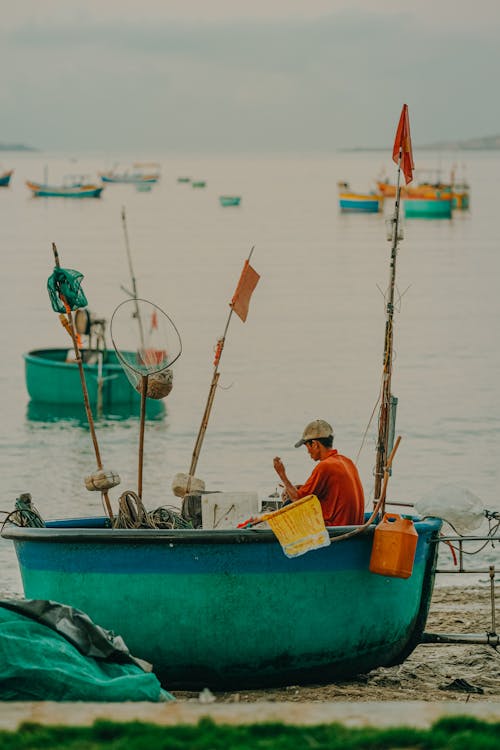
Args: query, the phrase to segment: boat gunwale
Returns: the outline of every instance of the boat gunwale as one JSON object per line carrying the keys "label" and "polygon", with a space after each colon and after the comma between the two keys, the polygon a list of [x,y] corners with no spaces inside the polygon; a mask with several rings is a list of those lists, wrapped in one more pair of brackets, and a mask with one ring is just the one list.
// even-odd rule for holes
{"label": "boat gunwale", "polygon": [[[69,349],[68,347],[46,347],[42,349],[34,349],[24,353],[22,356],[25,362],[38,364],[42,362],[44,366],[53,367],[65,367],[69,365],[74,366],[78,364],[76,361],[69,361],[54,359],[42,356],[46,352],[60,352],[66,356]],[[103,362],[102,366],[104,370],[111,370],[119,372],[123,370],[122,365],[118,362]],[[85,369],[98,369],[98,363],[92,363],[83,361],[83,365]],[[81,350],[84,353],[89,350],[85,348]],[[114,350],[106,350],[112,353]]]}
{"label": "boat gunwale", "polygon": [[[256,528],[240,529],[133,529],[94,528],[55,526],[56,523],[67,523],[69,519],[58,521],[47,521],[50,525],[43,527],[23,527],[12,524],[4,525],[0,532],[0,537],[14,541],[45,542],[91,542],[95,543],[122,542],[156,543],[175,542],[181,544],[230,544],[239,543],[246,544],[275,542],[276,538],[273,530]],[[345,526],[343,527],[326,527],[330,539],[355,530],[356,526]],[[377,524],[373,523],[360,534],[350,537],[349,540],[363,539],[367,536],[373,536]],[[436,533],[435,523],[430,523],[426,520],[415,520],[416,525],[426,524],[422,530],[431,535]],[[103,522],[109,521],[103,516]],[[89,523],[93,520],[88,518]]]}

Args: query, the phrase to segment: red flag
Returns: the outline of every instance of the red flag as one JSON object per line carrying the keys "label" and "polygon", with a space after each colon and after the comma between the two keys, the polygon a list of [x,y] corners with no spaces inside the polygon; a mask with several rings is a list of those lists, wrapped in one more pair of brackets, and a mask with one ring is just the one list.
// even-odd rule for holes
{"label": "red flag", "polygon": [[151,315],[151,331],[157,329],[158,329],[158,322],[157,313],[154,309]]}
{"label": "red flag", "polygon": [[249,304],[251,296],[260,278],[260,276],[246,260],[235,292],[231,301],[230,305],[235,313],[239,316],[242,321],[245,322],[248,314]]}
{"label": "red flag", "polygon": [[413,171],[414,167],[408,110],[408,106],[404,103],[401,113],[396,133],[393,151],[393,161],[398,165],[401,151],[401,166],[405,179],[406,185],[413,180]]}

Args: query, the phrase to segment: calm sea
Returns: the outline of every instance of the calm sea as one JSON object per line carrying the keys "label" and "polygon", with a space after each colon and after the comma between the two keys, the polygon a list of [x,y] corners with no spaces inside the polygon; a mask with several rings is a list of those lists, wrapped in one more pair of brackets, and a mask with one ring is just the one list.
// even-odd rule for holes
{"label": "calm sea", "polygon": [[[83,488],[83,477],[96,467],[89,431],[77,420],[52,421],[27,401],[22,353],[37,347],[69,345],[67,337],[49,303],[45,285],[53,267],[51,242],[58,244],[62,265],[82,271],[90,310],[109,320],[130,282],[120,213],[124,206],[139,295],[162,307],[176,323],[182,338],[183,354],[174,367],[174,388],[166,402],[165,418],[147,423],[143,497],[147,508],[177,504],[170,487],[174,473],[187,471],[211,380],[214,345],[224,329],[230,300],[249,249],[255,245],[252,264],[261,275],[246,324],[233,315],[221,364],[220,381],[197,472],[211,490],[256,490],[263,499],[278,487],[271,460],[281,455],[292,481],[301,482],[313,467],[304,449],[292,448],[307,421],[321,417],[334,424],[338,451],[357,458],[369,506],[373,495],[376,420],[369,423],[379,393],[385,320],[384,293],[388,284],[390,243],[385,238],[384,215],[341,215],[338,209],[336,181],[347,180],[355,190],[369,190],[381,169],[396,178],[389,152],[336,154],[320,157],[160,157],[163,180],[148,193],[126,185],[107,185],[100,200],[33,199],[24,180],[59,182],[66,173],[95,175],[113,164],[110,157],[4,154],[3,167],[16,169],[10,188],[0,190],[2,265],[1,313],[1,511],[10,511],[20,492],[29,492],[44,518],[101,513],[100,499]],[[399,400],[397,431],[402,437],[388,491],[391,499],[411,503],[444,483],[454,483],[479,495],[486,507],[499,510],[500,422],[500,293],[500,249],[497,193],[500,153],[465,154],[458,163],[471,187],[471,209],[448,220],[408,220],[398,254],[393,389]],[[96,423],[103,464],[121,473],[121,490],[137,488],[138,419],[105,418]],[[22,591],[15,556],[10,543],[0,539],[1,591]],[[442,168],[446,177],[451,164],[431,153],[414,153],[418,168]],[[217,196],[234,193],[243,196],[240,207],[221,208]],[[207,181],[204,190],[176,182],[179,175]],[[116,158],[124,164],[145,156],[136,154]]]}

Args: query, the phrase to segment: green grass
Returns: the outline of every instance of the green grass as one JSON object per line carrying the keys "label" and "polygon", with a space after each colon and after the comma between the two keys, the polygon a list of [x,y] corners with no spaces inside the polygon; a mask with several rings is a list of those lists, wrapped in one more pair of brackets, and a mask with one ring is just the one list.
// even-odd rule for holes
{"label": "green grass", "polygon": [[471,717],[444,718],[427,730],[407,728],[377,729],[349,729],[337,724],[301,727],[273,723],[236,726],[217,725],[211,719],[204,719],[194,726],[183,725],[164,727],[140,722],[120,723],[99,720],[91,727],[51,727],[25,723],[15,732],[0,732],[0,750],[154,750],[420,750],[497,750],[500,746],[500,723],[484,723]]}

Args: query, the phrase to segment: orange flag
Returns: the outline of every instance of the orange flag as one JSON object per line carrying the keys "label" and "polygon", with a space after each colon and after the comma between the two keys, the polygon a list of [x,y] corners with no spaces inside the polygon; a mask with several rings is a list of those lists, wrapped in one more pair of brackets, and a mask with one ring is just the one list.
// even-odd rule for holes
{"label": "orange flag", "polygon": [[239,316],[242,321],[245,322],[248,314],[249,304],[251,296],[260,278],[260,276],[246,260],[235,292],[231,301],[230,305],[235,313]]}
{"label": "orange flag", "polygon": [[396,133],[393,151],[393,161],[398,165],[401,151],[401,166],[405,179],[406,185],[413,180],[413,171],[414,167],[410,129],[408,106],[404,103],[401,113]]}

